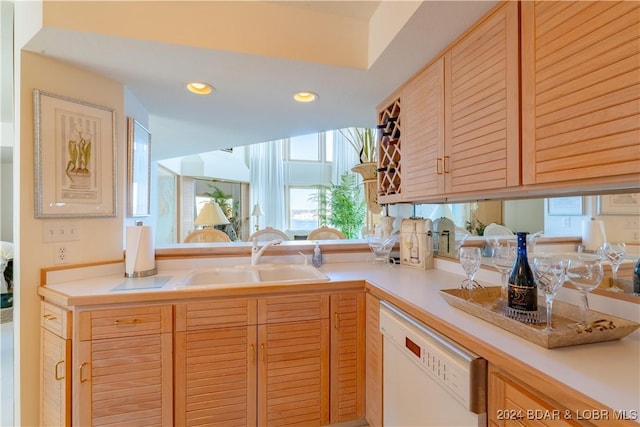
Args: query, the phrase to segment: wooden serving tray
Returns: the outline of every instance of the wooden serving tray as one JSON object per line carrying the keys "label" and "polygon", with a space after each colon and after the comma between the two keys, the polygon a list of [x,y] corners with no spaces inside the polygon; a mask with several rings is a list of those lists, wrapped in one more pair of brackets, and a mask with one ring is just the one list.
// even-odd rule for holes
{"label": "wooden serving tray", "polygon": [[[579,307],[560,301],[554,301],[552,320],[554,330],[549,333],[543,331],[547,322],[538,324],[526,323],[510,318],[497,311],[497,303],[499,299],[501,290],[498,286],[481,288],[471,290],[463,289],[449,289],[440,291],[441,295],[450,305],[491,323],[536,344],[549,349],[592,343],[616,340],[623,338],[639,328],[640,324],[599,312],[591,311],[587,327],[579,328],[575,326],[580,317]],[[543,300],[539,300],[539,304],[544,304]]]}

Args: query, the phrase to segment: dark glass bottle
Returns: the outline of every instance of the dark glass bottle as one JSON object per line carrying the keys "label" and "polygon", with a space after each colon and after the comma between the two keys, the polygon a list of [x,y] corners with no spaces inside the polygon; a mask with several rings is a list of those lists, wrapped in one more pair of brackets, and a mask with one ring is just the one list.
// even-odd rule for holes
{"label": "dark glass bottle", "polygon": [[640,259],[639,259],[635,266],[634,270],[633,279],[633,292],[636,294],[640,294]]}
{"label": "dark glass bottle", "polygon": [[527,255],[526,238],[526,233],[517,232],[517,250],[516,261],[509,277],[508,294],[508,305],[510,308],[524,311],[537,311],[537,289],[533,273],[528,261]]}

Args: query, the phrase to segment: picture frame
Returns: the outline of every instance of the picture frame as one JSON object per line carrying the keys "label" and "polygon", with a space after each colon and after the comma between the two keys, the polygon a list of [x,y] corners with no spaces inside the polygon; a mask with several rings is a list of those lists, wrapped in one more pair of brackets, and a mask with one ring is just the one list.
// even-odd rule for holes
{"label": "picture frame", "polygon": [[570,197],[565,197],[547,198],[547,211],[548,215],[559,216],[579,216],[583,215],[583,200],[582,196],[574,196]]}
{"label": "picture frame", "polygon": [[640,193],[627,193],[623,194],[603,195],[597,196],[597,215],[640,215]]}
{"label": "picture frame", "polygon": [[115,109],[35,89],[33,93],[34,116],[35,218],[112,217],[117,216],[117,154]]}
{"label": "picture frame", "polygon": [[142,124],[130,116],[127,120],[128,126],[128,213],[129,217],[142,217],[150,215],[150,192],[151,134]]}

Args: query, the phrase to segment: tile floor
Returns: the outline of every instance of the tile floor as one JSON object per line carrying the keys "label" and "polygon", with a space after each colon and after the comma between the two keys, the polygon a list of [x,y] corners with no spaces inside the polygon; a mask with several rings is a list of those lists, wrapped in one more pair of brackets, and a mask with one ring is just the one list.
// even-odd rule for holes
{"label": "tile floor", "polygon": [[13,407],[13,389],[14,383],[13,379],[14,375],[13,366],[14,357],[13,352],[13,330],[14,323],[11,321],[0,323],[0,426],[14,426]]}

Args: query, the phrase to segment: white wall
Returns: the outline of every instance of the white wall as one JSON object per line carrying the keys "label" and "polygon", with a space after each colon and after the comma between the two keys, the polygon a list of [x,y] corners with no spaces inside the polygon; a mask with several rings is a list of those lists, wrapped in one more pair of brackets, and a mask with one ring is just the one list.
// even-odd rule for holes
{"label": "white wall", "polygon": [[[124,111],[124,89],[121,84],[78,68],[37,54],[21,52],[20,77],[19,176],[18,181],[20,221],[18,232],[19,249],[16,256],[19,260],[19,270],[16,299],[19,306],[17,320],[19,331],[18,359],[20,364],[18,382],[21,388],[19,417],[16,425],[39,425],[39,346],[39,320],[40,300],[37,294],[37,289],[40,283],[40,269],[53,265],[53,243],[43,243],[43,226],[50,221],[63,222],[72,221],[79,226],[79,240],[67,243],[69,263],[73,264],[122,259],[123,242],[122,233],[126,194],[124,185],[126,177],[126,129]],[[35,205],[34,194],[33,106],[32,95],[35,88],[48,92],[112,108],[116,111],[117,175],[117,216],[108,218],[46,219],[35,219],[33,214]]]}

